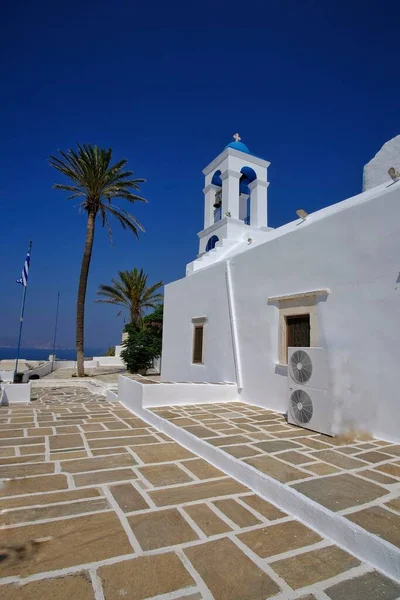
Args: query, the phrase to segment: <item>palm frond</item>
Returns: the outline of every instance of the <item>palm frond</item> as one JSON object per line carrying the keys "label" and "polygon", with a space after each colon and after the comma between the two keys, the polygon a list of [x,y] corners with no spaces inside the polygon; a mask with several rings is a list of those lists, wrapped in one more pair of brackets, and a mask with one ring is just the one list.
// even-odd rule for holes
{"label": "palm frond", "polygon": [[56,183],[53,188],[73,193],[68,198],[83,197],[84,201],[82,206],[85,211],[94,215],[99,215],[103,227],[107,227],[109,237],[112,241],[112,231],[106,211],[116,219],[124,229],[128,229],[137,236],[139,231],[144,231],[143,227],[134,216],[122,208],[111,203],[117,199],[124,200],[130,203],[139,202],[147,202],[147,200],[134,192],[140,191],[140,185],[146,181],[141,178],[135,178],[132,170],[124,170],[128,161],[124,158],[112,164],[112,149],[101,148],[95,145],[87,144],[77,144],[77,150],[70,149],[66,152],[59,150],[57,156],[53,155],[49,156],[49,164],[72,182],[72,184]]}
{"label": "palm frond", "polygon": [[98,289],[97,294],[102,297],[95,302],[102,302],[121,306],[129,310],[131,321],[139,322],[143,317],[144,311],[149,308],[156,308],[162,300],[163,296],[159,291],[163,284],[162,280],[150,286],[147,285],[148,275],[141,269],[134,268],[130,271],[118,271],[118,278],[113,278],[110,285],[101,284]]}

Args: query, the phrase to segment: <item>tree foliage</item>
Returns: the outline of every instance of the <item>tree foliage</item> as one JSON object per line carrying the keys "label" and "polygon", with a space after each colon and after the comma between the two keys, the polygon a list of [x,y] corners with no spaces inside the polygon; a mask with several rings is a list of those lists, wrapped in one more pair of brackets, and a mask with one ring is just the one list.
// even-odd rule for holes
{"label": "tree foliage", "polygon": [[163,306],[160,305],[151,313],[137,323],[131,323],[125,326],[125,331],[129,334],[128,339],[123,342],[124,349],[120,355],[127,365],[128,370],[133,373],[150,368],[154,359],[161,356],[162,346],[162,332]]}
{"label": "tree foliage", "polygon": [[[164,282],[160,281],[150,286],[147,283],[148,275],[144,273],[143,269],[134,268],[130,271],[118,271],[118,278],[113,278],[110,286],[101,284],[96,294],[103,297],[95,301],[101,303],[107,303],[123,307],[128,310],[131,323],[138,324],[142,318],[145,310],[151,308],[155,309],[164,296],[159,291]],[[118,313],[118,317],[121,314],[122,310]]]}
{"label": "tree foliage", "polygon": [[135,217],[128,212],[111,202],[116,199],[124,199],[131,203],[138,201],[147,203],[145,199],[135,194],[130,190],[139,191],[141,183],[145,182],[145,179],[132,179],[133,171],[123,171],[127,163],[126,158],[111,165],[112,155],[112,148],[106,149],[91,144],[85,145],[78,144],[78,152],[70,149],[66,152],[59,150],[60,157],[51,155],[49,159],[50,165],[60,172],[72,181],[73,185],[65,184],[54,184],[54,188],[71,192],[67,199],[80,198],[79,208],[100,218],[102,226],[107,226],[108,232],[111,238],[112,232],[108,216],[114,216],[122,227],[131,231],[137,236],[139,231],[144,231],[143,227]]}
{"label": "tree foliage", "polygon": [[85,245],[81,265],[77,302],[76,341],[78,372],[78,376],[84,376],[84,322],[85,302],[88,277],[92,253],[96,221],[100,219],[101,226],[106,226],[112,242],[112,233],[109,216],[114,217],[124,229],[129,229],[137,238],[138,232],[144,228],[135,217],[124,209],[114,203],[115,199],[122,199],[132,203],[136,201],[147,202],[135,193],[145,180],[132,178],[133,172],[124,170],[127,160],[121,160],[112,164],[112,148],[106,149],[91,145],[78,145],[77,151],[70,149],[66,152],[59,150],[59,156],[49,156],[50,165],[71,181],[69,184],[55,184],[54,188],[70,192],[69,199],[80,199],[78,206],[87,214],[87,224]]}

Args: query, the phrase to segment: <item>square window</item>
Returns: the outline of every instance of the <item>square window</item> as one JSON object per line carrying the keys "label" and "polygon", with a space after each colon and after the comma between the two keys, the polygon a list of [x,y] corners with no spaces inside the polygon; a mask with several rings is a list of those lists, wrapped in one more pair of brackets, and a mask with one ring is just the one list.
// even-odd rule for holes
{"label": "square window", "polygon": [[288,347],[310,347],[310,314],[304,314],[302,315],[292,315],[286,316],[286,361],[287,359]]}
{"label": "square window", "polygon": [[326,300],[330,292],[329,288],[316,290],[283,296],[272,296],[268,298],[268,304],[277,307],[279,312],[278,323],[278,365],[287,366],[288,347],[315,347],[320,346],[319,325],[318,321],[317,306],[318,302],[322,300]]}

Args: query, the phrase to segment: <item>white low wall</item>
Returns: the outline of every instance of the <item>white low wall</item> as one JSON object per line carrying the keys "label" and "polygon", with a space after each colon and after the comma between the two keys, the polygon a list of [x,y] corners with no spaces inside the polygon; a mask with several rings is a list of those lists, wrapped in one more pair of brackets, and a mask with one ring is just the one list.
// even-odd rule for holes
{"label": "white low wall", "polygon": [[[54,370],[57,369],[62,368],[66,369],[71,368],[77,368],[77,361],[57,360],[55,361],[54,362]],[[94,358],[91,360],[86,360],[84,361],[84,365],[85,369],[91,368],[95,368],[99,366],[98,362],[98,358]]]}
{"label": "white low wall", "polygon": [[[125,364],[119,356],[103,356],[101,357],[93,357],[93,361],[96,361],[98,366],[116,366],[125,367]],[[85,368],[86,366],[86,361],[85,363]]]}
{"label": "white low wall", "polygon": [[54,369],[65,368],[72,368],[76,367],[76,361],[59,360],[55,360],[54,363]]}
{"label": "white low wall", "polygon": [[33,375],[39,375],[39,377],[42,377],[49,374],[52,370],[52,366],[51,362],[47,362],[43,364],[28,371],[24,372],[23,377],[23,381],[24,383],[28,382],[30,377]]}
{"label": "white low wall", "polygon": [[133,403],[139,402],[143,407],[151,407],[173,405],[198,404],[209,403],[228,402],[239,399],[236,385],[200,384],[202,383],[163,383],[151,384],[147,383],[143,384],[138,381],[133,380],[120,374],[118,385],[118,398],[124,405],[128,407]]}
{"label": "white low wall", "polygon": [[106,396],[107,390],[115,388],[115,383],[106,382],[90,377],[83,378],[48,378],[37,380],[33,380],[31,383],[34,388],[43,388],[66,387],[74,387],[72,388],[80,387],[85,388],[89,391],[94,394]]}
{"label": "white low wall", "polygon": [[117,402],[119,401],[118,396],[118,390],[112,389],[107,389],[106,392],[106,400],[109,402]]}
{"label": "white low wall", "polygon": [[23,383],[15,384],[11,383],[1,384],[2,394],[2,405],[7,405],[11,403],[26,403],[30,402],[31,396],[31,383]]}
{"label": "white low wall", "polygon": [[[61,369],[77,369],[77,361],[69,361],[55,360],[52,366],[52,361],[48,361],[32,369],[28,370],[23,373],[23,382],[26,383],[32,375],[37,374],[41,378],[49,374],[54,370]],[[125,365],[118,358],[119,362],[106,362],[110,358],[114,359],[114,357],[95,357],[93,360],[85,361],[84,364],[85,369],[93,369],[99,366],[116,364]],[[14,370],[4,370],[0,372],[0,379],[5,382],[13,382],[14,378]],[[102,359],[106,361],[99,364]]]}
{"label": "white low wall", "polygon": [[0,371],[0,380],[4,382],[13,382],[14,378],[14,371],[7,370],[4,370]]}

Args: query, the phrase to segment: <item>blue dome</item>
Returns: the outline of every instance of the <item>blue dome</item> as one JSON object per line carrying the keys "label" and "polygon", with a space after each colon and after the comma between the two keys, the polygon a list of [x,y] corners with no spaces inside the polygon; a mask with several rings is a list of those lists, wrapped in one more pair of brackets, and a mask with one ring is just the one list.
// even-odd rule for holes
{"label": "blue dome", "polygon": [[243,143],[239,141],[237,142],[235,141],[230,143],[224,148],[231,148],[235,149],[244,153],[250,154],[250,152],[247,146]]}

